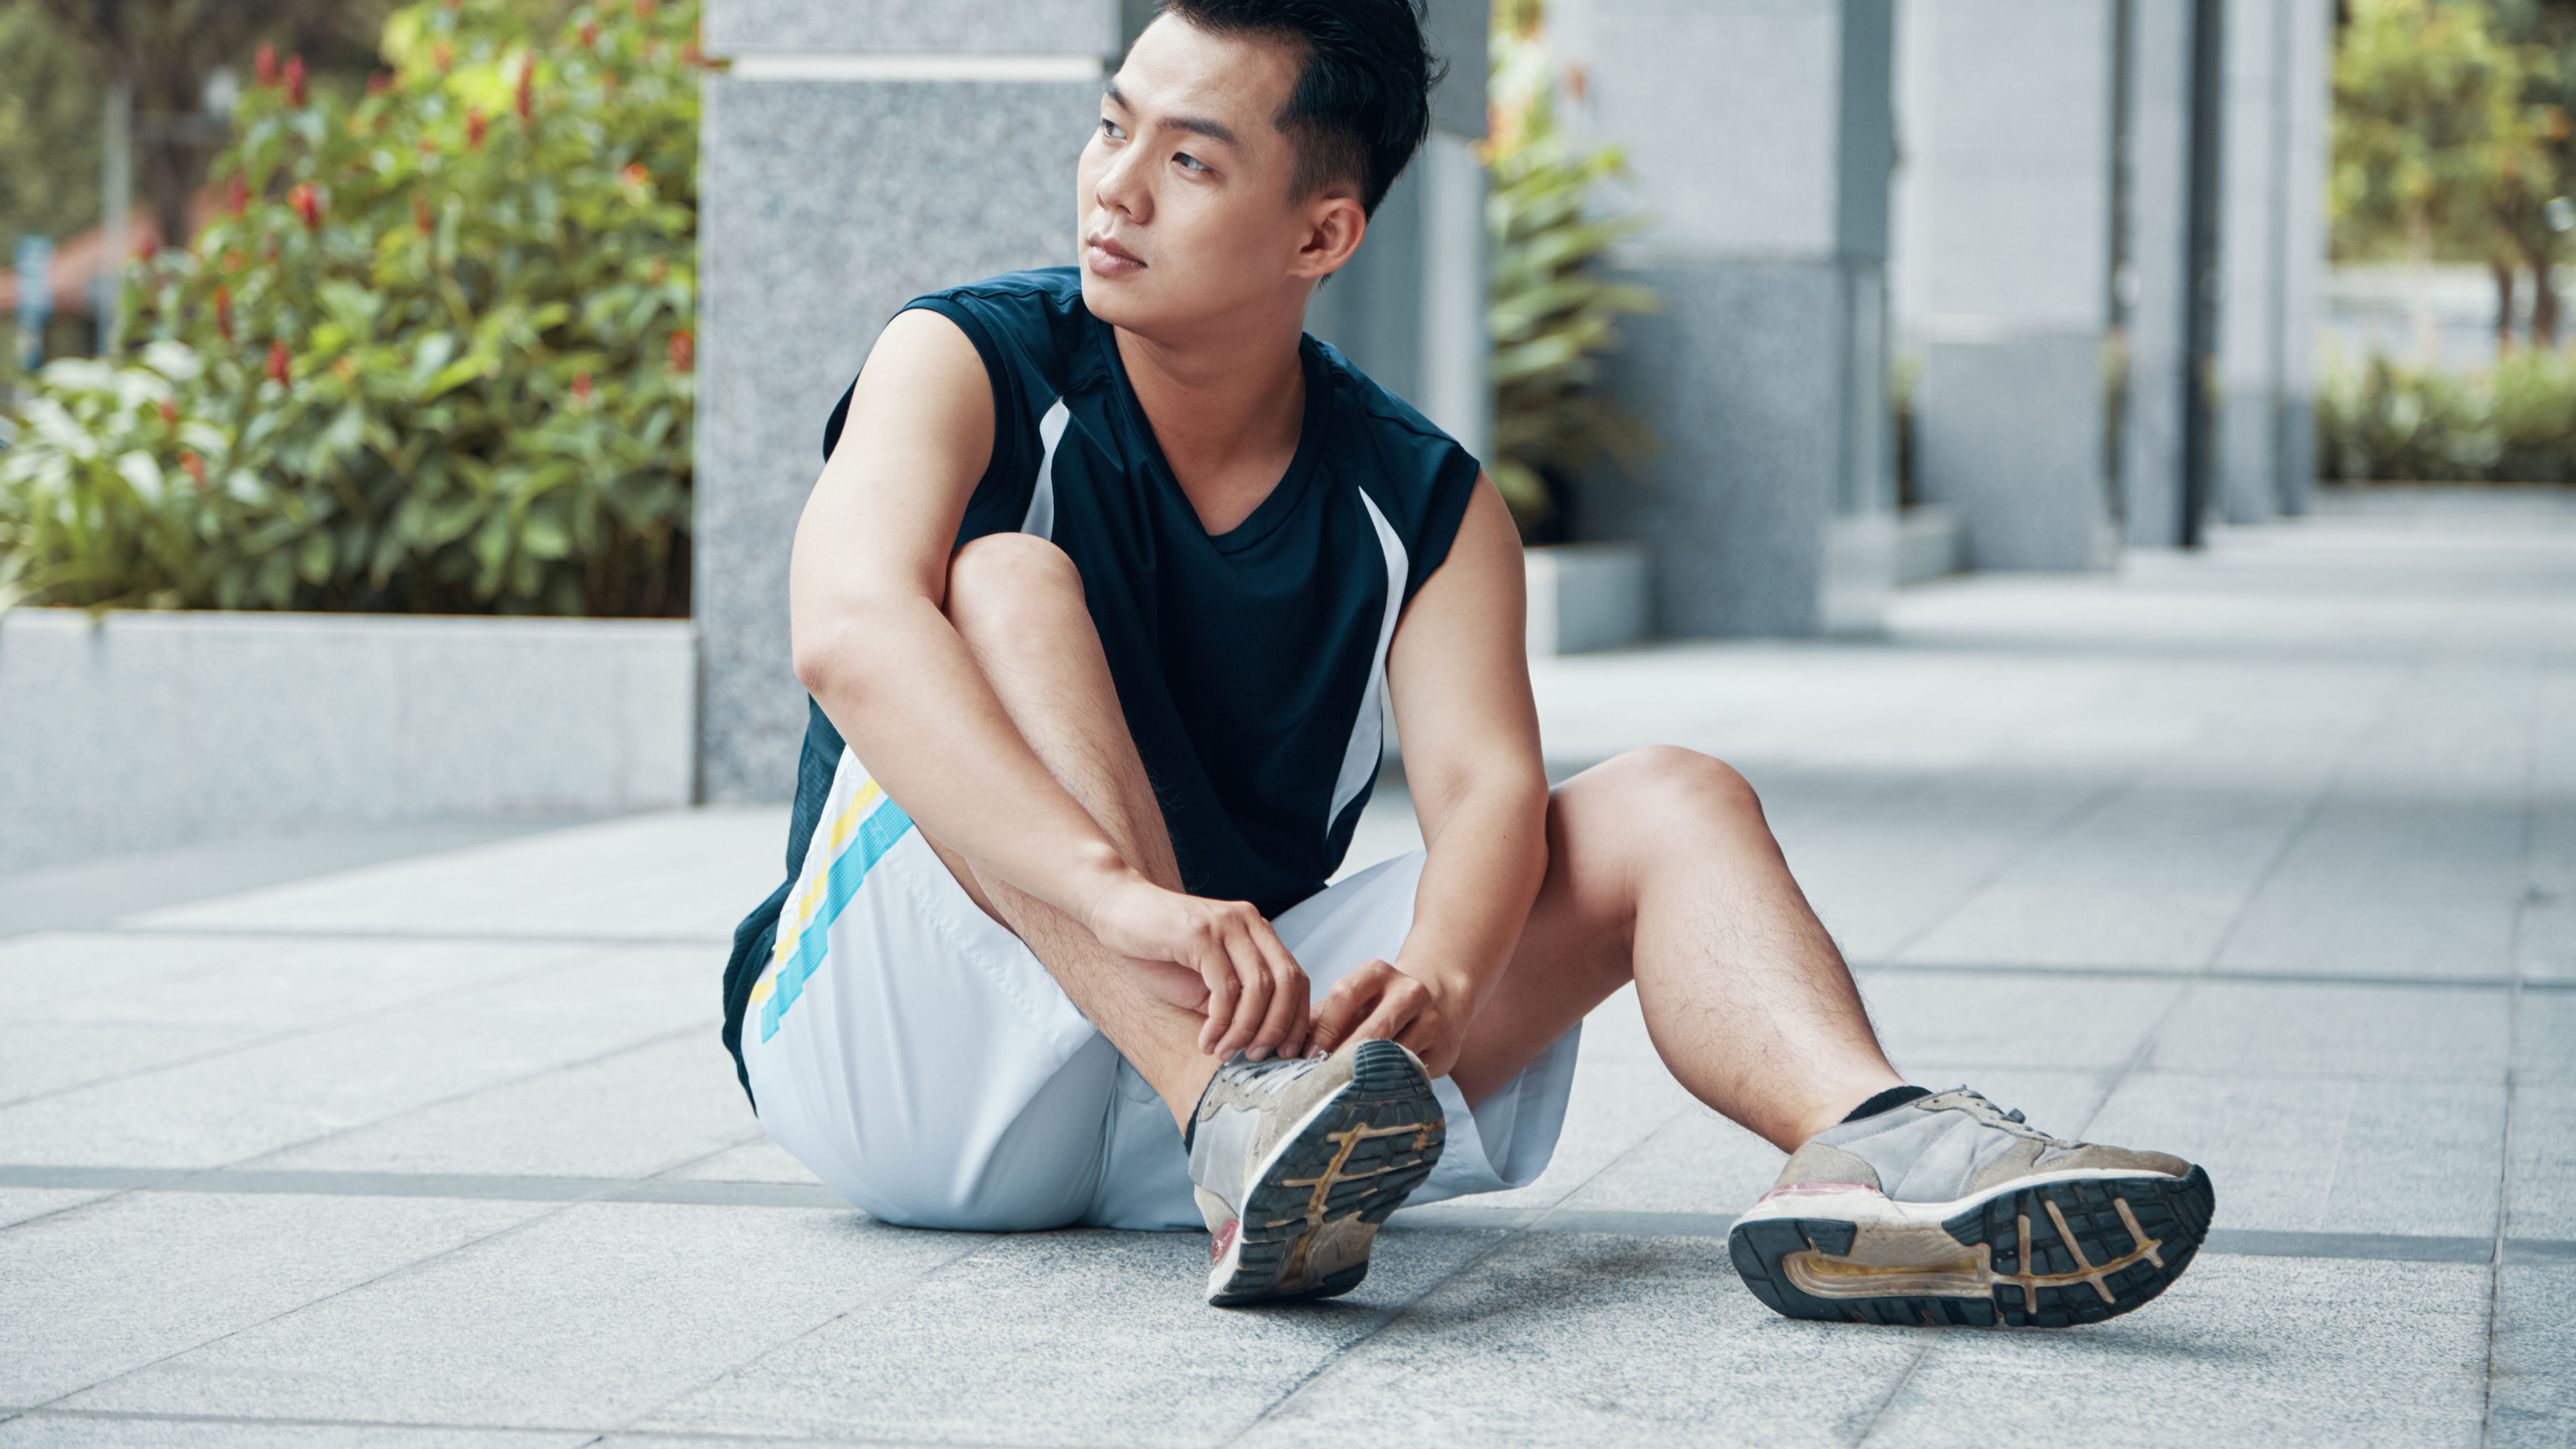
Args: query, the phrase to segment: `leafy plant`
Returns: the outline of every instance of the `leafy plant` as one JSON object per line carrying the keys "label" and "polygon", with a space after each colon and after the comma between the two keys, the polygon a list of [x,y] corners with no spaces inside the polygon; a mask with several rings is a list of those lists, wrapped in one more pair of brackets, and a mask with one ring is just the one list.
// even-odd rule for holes
{"label": "leafy plant", "polygon": [[351,100],[312,91],[297,62],[263,62],[215,175],[227,203],[187,249],[138,274],[140,351],[115,363],[57,362],[42,373],[16,445],[0,455],[0,548],[29,598],[64,605],[649,614],[685,612],[694,346],[697,97],[694,5],[628,0],[582,7],[543,45],[497,0],[441,0],[396,11],[383,34],[391,73]]}
{"label": "leafy plant", "polygon": [[1560,506],[1551,483],[1576,476],[1606,456],[1632,468],[1657,446],[1645,423],[1593,392],[1599,354],[1615,346],[1618,318],[1658,310],[1652,289],[1604,280],[1592,267],[1612,245],[1644,224],[1637,216],[1595,217],[1587,208],[1596,183],[1625,172],[1625,155],[1618,147],[1581,147],[1559,130],[1554,113],[1555,68],[1539,0],[1496,0],[1491,38],[1490,136],[1482,151],[1491,173],[1487,218],[1494,248],[1488,315],[1496,419],[1491,472],[1525,537],[1552,523]]}
{"label": "leafy plant", "polygon": [[2328,368],[2316,401],[2321,471],[2343,481],[2576,482],[2576,360],[2558,352],[2530,349],[2507,354],[2492,371],[2468,375],[2412,369],[2375,355],[2359,368],[2342,362]]}

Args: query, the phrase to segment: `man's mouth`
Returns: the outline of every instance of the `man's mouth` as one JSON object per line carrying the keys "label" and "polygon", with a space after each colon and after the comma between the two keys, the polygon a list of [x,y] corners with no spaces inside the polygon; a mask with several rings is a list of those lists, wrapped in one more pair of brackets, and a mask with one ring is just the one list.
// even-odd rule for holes
{"label": "man's mouth", "polygon": [[1107,236],[1096,234],[1085,238],[1086,266],[1094,273],[1105,276],[1121,276],[1144,270],[1147,264],[1131,251]]}

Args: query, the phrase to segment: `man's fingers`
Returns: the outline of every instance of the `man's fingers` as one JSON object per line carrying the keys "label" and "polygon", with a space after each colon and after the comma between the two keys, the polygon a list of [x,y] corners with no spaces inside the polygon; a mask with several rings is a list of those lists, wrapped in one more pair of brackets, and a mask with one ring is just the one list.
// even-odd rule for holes
{"label": "man's fingers", "polygon": [[1230,934],[1222,945],[1236,973],[1241,992],[1233,1011],[1229,1027],[1219,1045],[1217,1055],[1223,1057],[1246,1050],[1252,1045],[1268,1011],[1273,992],[1272,984],[1258,954],[1249,941]]}
{"label": "man's fingers", "polygon": [[1263,921],[1255,926],[1248,944],[1261,959],[1270,994],[1268,1010],[1250,1048],[1257,1057],[1276,1054],[1284,1056],[1294,1052],[1303,1033],[1307,992],[1303,974]]}
{"label": "man's fingers", "polygon": [[1309,1024],[1310,1042],[1328,1053],[1350,1038],[1352,1028],[1360,1022],[1375,1003],[1375,994],[1369,986],[1378,965],[1371,963],[1352,972],[1337,982],[1324,1001],[1316,1006]]}
{"label": "man's fingers", "polygon": [[1205,1007],[1206,1017],[1198,1043],[1200,1053],[1223,1055],[1215,1051],[1231,1025],[1239,992],[1238,980],[1230,959],[1219,953],[1217,960],[1196,963],[1211,993]]}

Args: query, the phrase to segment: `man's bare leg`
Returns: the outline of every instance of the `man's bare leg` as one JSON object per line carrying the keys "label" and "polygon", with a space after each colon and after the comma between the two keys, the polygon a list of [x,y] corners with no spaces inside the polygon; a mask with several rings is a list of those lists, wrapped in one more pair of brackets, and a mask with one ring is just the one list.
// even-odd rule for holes
{"label": "man's bare leg", "polygon": [[[1060,550],[1035,538],[1008,533],[980,538],[962,547],[952,560],[945,612],[1034,754],[1098,823],[1130,864],[1161,887],[1183,889],[1168,833],[1128,728],[1073,564]],[[933,839],[932,846],[976,903],[1021,937],[1081,1010],[1160,1093],[1178,1121],[1184,1121],[1219,1062],[1197,1049],[1206,989],[1197,975],[1170,963],[1143,963],[1108,950],[1077,920],[994,877]]]}
{"label": "man's bare leg", "polygon": [[1633,979],[1650,1035],[1663,1061],[1695,1098],[1789,1151],[1879,1091],[1902,1084],[1880,1049],[1845,963],[1791,876],[1750,786],[1725,764],[1687,750],[1660,747],[1631,752],[1568,781],[1552,792],[1547,825],[1549,869],[1513,960],[1468,1033],[1452,1076],[1471,1103],[1501,1086],[1593,1007]]}

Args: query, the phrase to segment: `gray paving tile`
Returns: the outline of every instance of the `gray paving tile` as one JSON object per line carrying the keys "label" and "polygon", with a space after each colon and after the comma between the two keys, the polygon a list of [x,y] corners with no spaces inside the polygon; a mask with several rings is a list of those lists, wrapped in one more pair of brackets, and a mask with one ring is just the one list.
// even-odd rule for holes
{"label": "gray paving tile", "polygon": [[2156,1302],[2102,1326],[2052,1333],[1927,1332],[1928,1351],[1865,1442],[1874,1449],[1918,1449],[2025,1442],[2155,1446],[2222,1443],[2394,1446],[2475,1445],[2485,1389],[2488,1272],[2481,1266],[2205,1256]]}
{"label": "gray paving tile", "polygon": [[2219,959],[2221,969],[2342,975],[2501,976],[2512,969],[2514,924],[2523,892],[2524,809],[2518,781],[2486,798],[2452,800],[2423,794],[2339,799],[2318,817],[2251,904]]}
{"label": "gray paving tile", "polygon": [[2488,1410],[2490,1449],[2561,1449],[2576,1441],[2576,1379],[2567,1369],[2576,1359],[2576,1266],[2518,1266],[2509,1260],[2498,1273],[2493,1375]]}
{"label": "gray paving tile", "polygon": [[704,1382],[912,1279],[983,1240],[886,1228],[854,1212],[739,1209],[635,1204],[589,1204],[566,1209],[512,1232],[265,1323],[113,1381],[66,1403],[77,1408],[448,1424],[602,1428],[623,1425],[687,1385]]}
{"label": "gray paving tile", "polygon": [[1905,949],[1900,961],[1999,964],[2196,967],[2209,960],[2288,838],[2306,819],[2310,803],[2302,791],[2274,789],[2223,791],[2202,787],[2147,786],[2126,793],[2029,854]]}
{"label": "gray paving tile", "polygon": [[160,927],[590,938],[726,939],[739,919],[779,884],[786,826],[785,807],[712,807],[632,817],[341,874],[198,904],[145,913],[132,922]]}
{"label": "gray paving tile", "polygon": [[234,1449],[265,1449],[431,1449],[569,1449],[596,1440],[586,1432],[552,1434],[503,1431],[482,1432],[353,1424],[294,1424],[255,1420],[227,1422],[200,1418],[95,1417],[41,1412],[0,1423],[0,1449]]}
{"label": "gray paving tile", "polygon": [[2519,971],[2525,980],[2576,984],[2576,886],[2546,887],[2535,885],[2526,893],[2517,925],[2516,947]]}
{"label": "gray paving tile", "polygon": [[882,1298],[695,1393],[665,1405],[635,1427],[761,1435],[834,1434],[863,1423],[871,1436],[941,1442],[1069,1445],[1210,1445],[1228,1442],[1270,1405],[1439,1279],[1494,1244],[1499,1233],[1391,1228],[1381,1235],[1368,1280],[1342,1300],[1259,1310],[1220,1310],[1203,1305],[1207,1240],[1199,1234],[1123,1234],[1083,1231],[978,1240],[970,1252],[899,1297]]}
{"label": "gray paving tile", "polygon": [[574,945],[261,936],[217,938],[135,933],[52,935],[0,946],[0,952],[37,959],[21,978],[41,977],[65,955],[117,960],[121,977],[93,985],[84,969],[50,971],[50,980],[29,980],[35,994],[4,1010],[8,1019],[100,1025],[188,1026],[229,1031],[277,1032],[521,978],[582,959],[584,947]]}
{"label": "gray paving tile", "polygon": [[574,964],[495,987],[352,1021],[124,1081],[107,1083],[0,1110],[0,1141],[9,1160],[27,1163],[210,1167],[273,1151],[452,1097],[699,1027],[712,1039],[710,961],[703,948],[633,947],[582,954]]}
{"label": "gray paving tile", "polygon": [[2244,1074],[2325,1073],[2418,1081],[2435,1079],[2501,1081],[2510,1048],[2510,996],[2504,988],[2254,983],[2206,979],[2194,983],[2152,1048],[2149,1064],[2159,1069]]}
{"label": "gray paving tile", "polygon": [[242,1165],[265,1169],[627,1177],[646,1176],[735,1147],[760,1130],[714,1031],[685,1031],[679,1036],[430,1106]]}
{"label": "gray paving tile", "polygon": [[2180,979],[2115,978],[1892,968],[1863,973],[1862,989],[1874,1023],[1898,1071],[1911,1076],[1992,1065],[2026,1069],[2098,1069],[2124,1066],[2186,986]]}
{"label": "gray paving tile", "polygon": [[108,1190],[43,1188],[0,1188],[0,1230],[26,1221],[61,1211],[106,1196]]}
{"label": "gray paving tile", "polygon": [[2093,1140],[2177,1154],[2207,1167],[2216,1187],[2215,1227],[2230,1229],[2487,1237],[2496,1232],[2497,1184],[2503,1167],[2504,1087],[2499,1083],[2437,1082],[2403,1085],[2340,1078],[2237,1077],[2140,1072],[2124,1080],[2084,1133]]}
{"label": "gray paving tile", "polygon": [[205,1054],[265,1034],[255,1027],[209,1028],[143,1023],[103,1023],[0,1020],[0,1102],[15,1102]]}
{"label": "gray paving tile", "polygon": [[2513,1073],[2517,1082],[2576,1084],[2576,990],[2525,988],[2517,1004],[2514,1023]]}
{"label": "gray paving tile", "polygon": [[2562,1084],[2517,1085],[2513,1088],[2510,1157],[2506,1178],[2509,1236],[2576,1242],[2576,1081]]}
{"label": "gray paving tile", "polygon": [[47,1014],[41,1009],[54,1001],[91,999],[115,1002],[144,998],[172,983],[215,973],[277,949],[275,941],[241,936],[134,938],[83,931],[53,931],[0,939],[0,1016],[14,1018]]}
{"label": "gray paving tile", "polygon": [[0,1402],[32,1406],[238,1331],[548,1210],[545,1204],[415,1199],[362,1199],[273,1195],[131,1194],[78,1211],[30,1221],[0,1235]]}
{"label": "gray paving tile", "polygon": [[1920,1352],[1922,1338],[1906,1331],[1793,1322],[1774,1315],[1744,1290],[1719,1239],[1528,1235],[1453,1278],[1273,1410],[1240,1442],[1250,1446],[1387,1444],[1850,1444]]}

